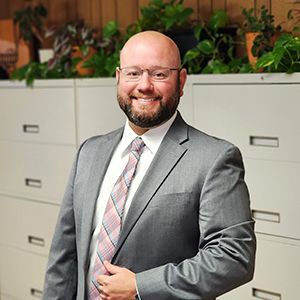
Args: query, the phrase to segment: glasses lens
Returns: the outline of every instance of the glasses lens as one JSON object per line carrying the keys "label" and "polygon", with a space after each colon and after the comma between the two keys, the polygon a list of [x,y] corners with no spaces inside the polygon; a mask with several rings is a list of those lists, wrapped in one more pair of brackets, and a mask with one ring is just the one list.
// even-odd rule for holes
{"label": "glasses lens", "polygon": [[153,81],[163,81],[168,79],[170,75],[172,69],[166,68],[147,69],[143,69],[136,67],[127,67],[120,69],[122,73],[127,81],[139,81],[144,71],[146,71]]}
{"label": "glasses lens", "polygon": [[159,68],[161,69],[156,69],[151,71],[150,73],[150,77],[151,76],[153,80],[157,81],[161,81],[165,80],[169,77],[170,73],[170,69],[164,68]]}
{"label": "glasses lens", "polygon": [[139,80],[141,76],[142,72],[142,70],[138,68],[135,68],[131,67],[129,68],[122,68],[121,70],[124,75],[126,79],[126,80],[133,81]]}

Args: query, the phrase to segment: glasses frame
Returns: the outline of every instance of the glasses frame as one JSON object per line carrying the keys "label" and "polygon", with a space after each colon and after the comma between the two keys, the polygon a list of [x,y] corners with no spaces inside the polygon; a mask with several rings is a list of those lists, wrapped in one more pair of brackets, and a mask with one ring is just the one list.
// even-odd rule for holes
{"label": "glasses frame", "polygon": [[160,79],[158,80],[153,78],[151,74],[156,70],[159,70],[164,69],[162,70],[177,71],[179,72],[183,69],[181,68],[177,68],[161,67],[157,67],[151,70],[152,69],[146,68],[144,69],[139,67],[133,66],[132,67],[128,67],[120,68],[122,67],[117,67],[117,70],[120,71],[121,74],[125,75],[122,71],[125,69],[136,68],[136,69],[141,71],[142,72],[138,78],[136,79],[126,79],[126,82],[136,82],[140,81],[144,72],[147,71],[148,75],[152,81],[159,82],[164,82],[168,80],[170,76],[164,79]]}

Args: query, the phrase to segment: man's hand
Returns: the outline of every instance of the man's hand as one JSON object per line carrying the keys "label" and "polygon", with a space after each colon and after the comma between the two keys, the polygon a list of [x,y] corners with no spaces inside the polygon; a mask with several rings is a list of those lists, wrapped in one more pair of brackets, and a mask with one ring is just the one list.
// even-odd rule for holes
{"label": "man's hand", "polygon": [[100,293],[101,299],[106,300],[128,300],[133,299],[137,295],[136,288],[136,282],[135,273],[125,268],[119,267],[110,263],[106,261],[103,263],[107,270],[111,275],[100,275],[97,280],[100,285]]}

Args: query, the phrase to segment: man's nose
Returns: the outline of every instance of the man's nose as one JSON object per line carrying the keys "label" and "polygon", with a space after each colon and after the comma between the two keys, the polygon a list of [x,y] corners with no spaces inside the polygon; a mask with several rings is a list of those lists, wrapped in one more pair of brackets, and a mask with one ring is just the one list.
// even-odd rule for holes
{"label": "man's nose", "polygon": [[153,89],[153,84],[151,80],[151,76],[149,75],[148,71],[145,70],[141,76],[138,86],[138,88],[139,90],[144,92],[147,91],[152,91]]}

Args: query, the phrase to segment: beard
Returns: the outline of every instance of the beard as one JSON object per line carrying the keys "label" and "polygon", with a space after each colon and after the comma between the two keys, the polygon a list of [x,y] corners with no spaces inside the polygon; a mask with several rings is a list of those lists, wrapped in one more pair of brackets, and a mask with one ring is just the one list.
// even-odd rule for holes
{"label": "beard", "polygon": [[117,96],[118,102],[120,107],[126,115],[130,122],[131,122],[137,126],[143,128],[149,128],[157,126],[163,123],[168,120],[173,116],[176,111],[179,104],[180,96],[180,84],[178,80],[175,92],[167,99],[163,103],[161,96],[155,97],[159,103],[159,108],[155,114],[151,115],[147,114],[147,110],[145,113],[139,113],[134,110],[131,102],[131,98],[136,97],[133,95],[129,95],[129,97],[122,97],[118,92]]}

